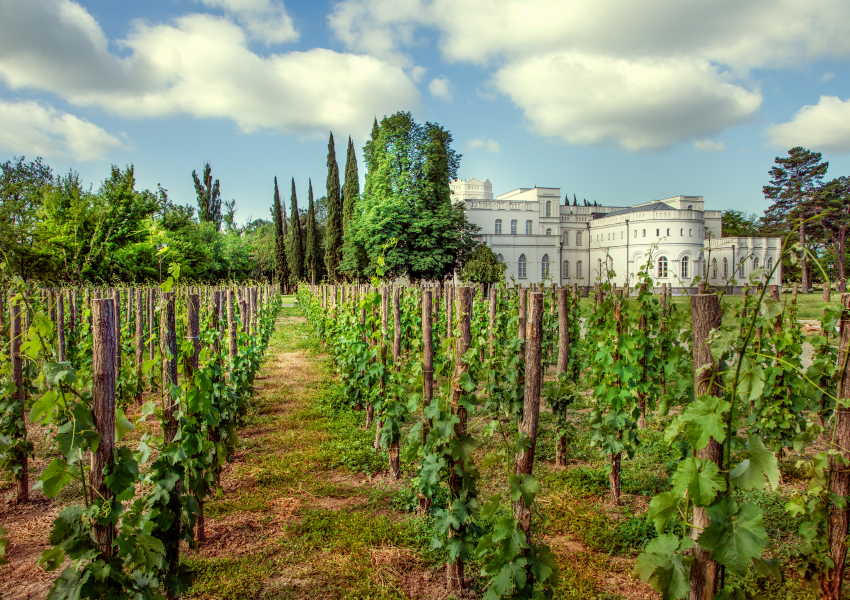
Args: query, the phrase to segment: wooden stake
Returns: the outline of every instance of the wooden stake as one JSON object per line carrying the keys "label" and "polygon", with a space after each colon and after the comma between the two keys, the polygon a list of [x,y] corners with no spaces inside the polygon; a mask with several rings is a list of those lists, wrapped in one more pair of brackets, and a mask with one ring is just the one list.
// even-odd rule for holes
{"label": "wooden stake", "polygon": [[66,349],[65,326],[64,294],[61,290],[58,295],[57,304],[57,319],[56,323],[58,343],[58,360],[60,363],[66,361]]}
{"label": "wooden stake", "polygon": [[[15,385],[15,397],[20,406],[21,414],[21,419],[24,429],[22,437],[26,439],[26,423],[27,423],[25,402],[26,398],[23,374],[23,362],[21,354],[22,334],[21,311],[21,305],[13,300],[11,306],[10,321],[11,327],[10,338],[12,369],[12,378]],[[24,454],[21,471],[15,476],[16,486],[16,502],[21,503],[29,501],[28,467],[28,458]]]}
{"label": "wooden stake", "polygon": [[[569,363],[570,340],[569,305],[568,289],[562,288],[557,291],[557,301],[559,332],[558,358],[556,367],[558,375],[566,374]],[[566,466],[566,435],[562,435],[558,437],[556,448],[556,464],[559,466]]]}
{"label": "wooden stake", "polygon": [[176,408],[171,392],[172,386],[178,385],[177,349],[176,334],[175,292],[168,292],[162,294],[164,303],[163,312],[163,321],[161,329],[161,349],[163,368],[163,409],[165,417],[165,423],[164,434],[167,442],[173,441],[177,433],[178,425],[174,415]]}
{"label": "wooden stake", "polygon": [[[100,441],[96,451],[91,454],[90,482],[93,492],[103,500],[104,505],[109,505],[112,494],[105,483],[104,470],[114,463],[115,432],[116,350],[117,345],[115,304],[114,300],[100,299],[93,302],[93,347],[92,351],[93,395],[92,410],[95,428],[100,436]],[[110,525],[100,525],[94,523],[92,529],[101,555],[108,564],[113,552],[114,527]]]}

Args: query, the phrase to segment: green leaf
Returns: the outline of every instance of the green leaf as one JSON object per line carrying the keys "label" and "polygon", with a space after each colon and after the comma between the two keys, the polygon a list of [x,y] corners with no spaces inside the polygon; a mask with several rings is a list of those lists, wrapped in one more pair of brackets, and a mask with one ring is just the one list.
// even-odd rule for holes
{"label": "green leaf", "polygon": [[691,564],[694,559],[690,556],[685,556],[685,551],[693,547],[693,542],[687,537],[681,540],[676,535],[666,534],[658,537],[650,542],[642,554],[638,557],[635,568],[636,573],[655,590],[661,593],[663,600],[677,600],[685,597],[690,590],[689,581]]}
{"label": "green leaf", "polygon": [[72,481],[72,477],[68,470],[68,463],[63,459],[58,457],[53,459],[46,469],[42,472],[41,476],[34,487],[42,489],[45,496],[52,499],[59,493],[63,487]]}
{"label": "green leaf", "polygon": [[650,508],[647,515],[648,519],[652,520],[660,536],[671,517],[676,514],[679,502],[682,496],[674,492],[670,491],[661,493],[653,497],[650,503]]}
{"label": "green leaf", "polygon": [[743,489],[761,488],[766,477],[770,485],[774,490],[778,487],[780,475],[775,454],[766,449],[760,437],[752,433],[748,433],[748,446],[746,454],[747,458],[737,465],[730,474],[730,478],[735,485]]}
{"label": "green leaf", "polygon": [[726,438],[726,414],[730,407],[729,403],[715,396],[700,396],[685,409],[683,413],[674,419],[665,431],[665,440],[670,442],[683,433],[688,441],[698,450],[704,448],[711,438],[721,444]]}
{"label": "green leaf", "polygon": [[718,492],[726,489],[725,481],[720,474],[718,465],[712,460],[689,457],[678,464],[677,469],[672,478],[673,491],[678,497],[687,492],[689,498],[698,506],[707,506],[713,501]]}
{"label": "green leaf", "polygon": [[531,475],[527,474],[511,475],[509,479],[510,498],[515,502],[522,497],[525,508],[530,508],[532,505],[536,496],[540,491],[540,486],[536,479]]}
{"label": "green leaf", "polygon": [[47,571],[52,571],[58,568],[65,561],[65,555],[63,551],[60,547],[53,547],[45,550],[41,555],[37,564],[42,567]]}
{"label": "green leaf", "polygon": [[30,422],[35,423],[40,420],[42,425],[46,425],[51,419],[53,410],[57,403],[58,394],[53,390],[49,390],[33,403],[30,415]]}
{"label": "green leaf", "polygon": [[763,548],[767,546],[769,541],[763,523],[763,515],[760,508],[750,503],[745,503],[739,506],[733,499],[726,497],[706,509],[711,522],[698,538],[699,545],[710,552],[713,559],[726,566],[735,573],[744,574],[750,560],[761,556]]}
{"label": "green leaf", "polygon": [[472,380],[468,372],[461,372],[459,379],[459,383],[461,387],[464,391],[468,393],[474,391],[476,388],[476,384]]}
{"label": "green leaf", "polygon": [[126,434],[134,430],[134,425],[126,416],[122,408],[116,408],[115,417],[115,422],[116,442],[120,442]]}

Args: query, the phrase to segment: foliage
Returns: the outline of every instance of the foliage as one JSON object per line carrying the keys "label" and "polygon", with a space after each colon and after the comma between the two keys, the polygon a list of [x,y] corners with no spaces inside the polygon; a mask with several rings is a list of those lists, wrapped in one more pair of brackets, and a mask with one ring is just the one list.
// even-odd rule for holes
{"label": "foliage", "polygon": [[193,171],[192,175],[197,196],[198,208],[198,215],[201,222],[209,222],[214,224],[218,231],[222,222],[220,188],[220,183],[217,178],[213,184],[210,165],[207,161],[204,166],[203,173],[203,181],[199,179],[195,171]]}
{"label": "foliage", "polygon": [[463,267],[461,276],[464,281],[479,283],[496,283],[502,281],[507,267],[505,263],[499,261],[497,257],[490,248],[483,244],[478,244],[470,255]]}
{"label": "foliage", "polygon": [[337,281],[339,277],[338,269],[342,260],[343,232],[343,209],[340,188],[339,170],[335,152],[333,133],[329,136],[327,164],[328,171],[326,187],[327,199],[327,220],[325,240],[325,262],[327,274],[330,281]]}

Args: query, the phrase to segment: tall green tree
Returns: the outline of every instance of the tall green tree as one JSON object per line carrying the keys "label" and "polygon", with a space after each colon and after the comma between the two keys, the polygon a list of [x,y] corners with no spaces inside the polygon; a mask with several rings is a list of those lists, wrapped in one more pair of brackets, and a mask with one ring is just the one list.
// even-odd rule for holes
{"label": "tall green tree", "polygon": [[52,170],[39,157],[32,161],[27,162],[25,157],[21,155],[0,165],[0,248],[5,253],[9,266],[25,280],[40,274],[45,268],[49,268],[50,256],[40,244],[34,234],[38,225],[43,193],[52,184]]}
{"label": "tall green tree", "polygon": [[721,227],[722,235],[726,237],[759,237],[761,225],[759,218],[754,214],[748,215],[742,211],[730,210],[726,210],[721,212]]}
{"label": "tall green tree", "polygon": [[273,211],[275,235],[275,268],[277,279],[282,294],[290,278],[290,272],[286,250],[286,240],[284,231],[285,225],[285,218],[279,192],[277,179],[275,176],[274,183],[274,202]]}
{"label": "tall green tree", "polygon": [[305,241],[305,275],[310,281],[313,284],[321,280],[321,271],[323,264],[323,260],[321,244],[321,235],[316,218],[316,212],[311,179],[309,180],[308,195],[308,208],[306,224]]}
{"label": "tall green tree", "polygon": [[835,271],[838,291],[846,293],[847,289],[846,280],[846,240],[848,229],[850,225],[850,177],[843,176],[832,180],[825,184],[819,192],[819,205],[825,210],[825,217],[822,222],[823,226],[830,234],[835,260]]}
{"label": "tall green tree", "polygon": [[219,230],[222,220],[221,207],[220,184],[218,178],[213,183],[210,164],[206,161],[203,171],[203,180],[199,179],[194,169],[192,175],[197,196],[198,208],[198,217],[201,222],[208,222],[213,223]]}
{"label": "tall green tree", "polygon": [[291,206],[289,244],[289,251],[288,255],[290,266],[290,278],[293,283],[296,283],[304,278],[304,251],[300,218],[297,202],[296,189],[293,177],[292,179],[291,188]]}
{"label": "tall green tree", "polygon": [[343,236],[343,210],[340,193],[340,182],[338,165],[336,159],[333,135],[331,131],[329,138],[327,164],[328,171],[326,187],[327,191],[327,221],[325,243],[325,263],[329,281],[339,281],[339,268],[342,258]]}
{"label": "tall green tree", "polygon": [[351,137],[349,135],[345,175],[345,179],[343,187],[343,233],[353,218],[354,218],[356,205],[360,195],[359,182],[356,154]]}

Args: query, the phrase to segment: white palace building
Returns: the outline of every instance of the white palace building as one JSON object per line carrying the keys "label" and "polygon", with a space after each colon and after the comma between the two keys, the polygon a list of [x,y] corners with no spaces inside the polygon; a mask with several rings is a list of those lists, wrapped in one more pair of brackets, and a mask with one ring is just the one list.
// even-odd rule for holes
{"label": "white palace building", "polygon": [[[695,277],[700,276],[711,284],[725,288],[734,279],[736,292],[755,269],[762,267],[769,273],[781,254],[781,238],[722,237],[720,211],[705,210],[703,196],[680,196],[629,206],[560,206],[560,188],[519,188],[494,198],[490,180],[466,179],[451,182],[452,202],[463,201],[468,220],[481,228],[480,238],[507,266],[506,278],[524,284],[535,284],[540,282],[589,286],[608,277],[619,284],[635,285],[637,272],[651,257],[655,284],[670,283],[676,293],[691,286]],[[781,264],[773,276],[767,284],[781,284]]]}

